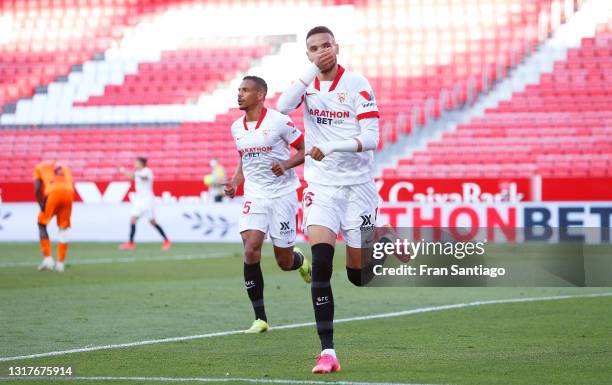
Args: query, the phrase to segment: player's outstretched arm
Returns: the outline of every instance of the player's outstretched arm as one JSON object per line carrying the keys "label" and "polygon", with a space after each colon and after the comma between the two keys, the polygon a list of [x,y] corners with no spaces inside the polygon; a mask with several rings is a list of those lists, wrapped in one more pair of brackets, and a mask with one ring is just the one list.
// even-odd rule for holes
{"label": "player's outstretched arm", "polygon": [[302,101],[305,92],[308,86],[315,78],[319,74],[320,70],[315,63],[310,63],[301,76],[288,87],[281,95],[277,103],[277,109],[284,114],[288,114],[297,108],[298,108]]}
{"label": "player's outstretched arm", "polygon": [[293,147],[297,150],[295,154],[288,159],[282,162],[278,163],[274,163],[272,166],[272,172],[277,176],[283,175],[286,170],[296,167],[304,163],[305,151],[304,141],[302,140]]}
{"label": "player's outstretched arm", "polygon": [[231,182],[225,185],[224,190],[225,195],[231,198],[235,197],[237,187],[244,182],[244,176],[242,166],[242,157],[237,166],[233,176]]}
{"label": "player's outstretched arm", "polygon": [[129,179],[133,179],[134,177],[134,173],[129,171],[124,167],[122,166],[120,166],[116,169],[127,178]]}

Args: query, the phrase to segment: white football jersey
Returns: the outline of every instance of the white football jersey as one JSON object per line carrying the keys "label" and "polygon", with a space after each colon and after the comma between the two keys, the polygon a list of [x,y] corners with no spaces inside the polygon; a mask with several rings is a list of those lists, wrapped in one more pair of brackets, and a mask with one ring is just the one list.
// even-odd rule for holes
{"label": "white football jersey", "polygon": [[146,198],[150,197],[154,195],[153,190],[153,173],[151,169],[146,167],[140,170],[136,170],[134,173],[135,188],[136,196],[139,198]]}
{"label": "white football jersey", "polygon": [[264,108],[259,121],[246,122],[246,116],[237,120],[232,124],[231,131],[237,148],[242,160],[242,168],[245,179],[244,190],[245,196],[267,198],[285,195],[299,188],[301,184],[293,169],[286,170],[283,176],[276,177],[271,170],[274,162],[280,162],[286,160],[290,157],[290,145],[295,146],[303,139],[303,135],[288,116],[284,115],[277,111]]}
{"label": "white football jersey", "polygon": [[[321,81],[317,78],[308,86],[303,97],[304,111],[305,146],[306,152],[315,145],[328,142],[348,139],[357,137],[361,132],[359,120],[367,118],[378,118],[379,114],[377,105],[370,85],[366,78],[359,74],[346,70],[340,66],[336,78],[332,81]],[[327,185],[351,185],[364,183],[372,181],[374,177],[374,150],[359,152],[335,152],[328,155],[321,161],[316,161],[307,156],[305,160],[304,177],[306,181]]]}

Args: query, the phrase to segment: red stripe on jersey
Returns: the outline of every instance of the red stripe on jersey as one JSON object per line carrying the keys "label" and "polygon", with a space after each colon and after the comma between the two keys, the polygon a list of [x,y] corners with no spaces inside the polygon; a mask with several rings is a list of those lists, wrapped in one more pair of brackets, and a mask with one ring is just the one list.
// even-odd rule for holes
{"label": "red stripe on jersey", "polygon": [[370,93],[366,91],[360,91],[359,93],[362,97],[368,101],[370,101],[371,100]]}
{"label": "red stripe on jersey", "polygon": [[338,70],[334,80],[331,85],[329,89],[329,92],[333,91],[336,87],[341,77],[345,71],[345,70],[342,66],[338,65]]}
{"label": "red stripe on jersey", "polygon": [[377,111],[369,111],[371,112],[367,112],[360,114],[357,115],[357,120],[360,120],[368,118],[380,118],[379,112]]}
{"label": "red stripe on jersey", "polygon": [[261,115],[256,125],[256,129],[258,129],[263,121],[267,113],[267,108],[263,107]]}
{"label": "red stripe on jersey", "polygon": [[304,136],[302,132],[298,138],[297,138],[292,142],[289,144],[293,147],[296,148],[297,145],[304,140]]}
{"label": "red stripe on jersey", "polygon": [[[259,128],[267,113],[267,108],[264,107],[262,110],[261,114],[258,121],[257,122],[255,129],[257,129]],[[245,115],[243,119],[243,123],[245,131],[246,130],[248,130],[246,115]]]}
{"label": "red stripe on jersey", "polygon": [[297,106],[296,105],[296,109],[300,107],[304,101],[305,96],[304,93],[301,97],[301,99]]}
{"label": "red stripe on jersey", "polygon": [[[333,91],[336,87],[345,70],[341,65],[338,65],[338,70],[336,75],[328,91],[329,92]],[[314,86],[314,88],[318,91],[320,91],[320,81],[318,77],[315,77]]]}

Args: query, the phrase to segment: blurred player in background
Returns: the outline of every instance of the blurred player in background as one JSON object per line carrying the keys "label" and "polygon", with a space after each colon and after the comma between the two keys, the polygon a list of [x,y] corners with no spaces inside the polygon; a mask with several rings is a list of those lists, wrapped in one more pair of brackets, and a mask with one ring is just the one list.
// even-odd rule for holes
{"label": "blurred player in background", "polygon": [[362,249],[371,249],[368,245],[374,238],[374,225],[379,198],[374,181],[374,155],[379,139],[379,113],[370,84],[362,75],[346,70],[336,62],[339,48],[331,31],[325,27],[315,27],[306,34],[307,58],[312,62],[305,71],[281,96],[278,102],[279,111],[287,114],[304,103],[304,120],[307,155],[305,162],[304,176],[309,185],[304,191],[304,227],[308,235],[313,258],[311,291],[317,329],[323,347],[312,373],[338,372],[341,368],[334,349],[333,332],[334,302],[330,281],[332,274],[332,263],[338,231],[346,243],[346,267],[348,279],[358,287],[368,282],[367,274],[362,274]]}
{"label": "blurred player in background", "polygon": [[[273,243],[275,258],[280,268],[285,271],[298,270],[305,282],[309,283],[311,279],[310,263],[298,248],[294,248],[296,233],[298,207],[297,190],[301,184],[293,169],[304,162],[304,150],[303,135],[295,126],[291,119],[277,111],[265,108],[264,103],[267,91],[267,84],[263,79],[253,76],[246,76],[239,87],[238,102],[240,110],[245,111],[245,116],[235,121],[230,128],[241,158],[231,182],[224,188],[227,196],[234,198],[238,186],[244,182],[244,201],[242,213],[239,222],[239,229],[244,245],[244,276],[246,289],[255,313],[255,320],[246,333],[259,333],[267,331],[269,327],[265,311],[263,295],[264,281],[260,265],[262,244],[268,232]],[[290,147],[294,147],[297,151],[292,157]]]}
{"label": "blurred player in background", "polygon": [[214,202],[221,202],[223,198],[224,194],[224,187],[226,183],[226,172],[223,166],[219,162],[216,158],[212,158],[210,162],[211,169],[211,173],[204,176],[204,183],[209,189],[209,196],[213,196]]}
{"label": "blurred player in background", "polygon": [[136,224],[141,217],[146,217],[150,223],[159,233],[163,237],[163,242],[161,249],[165,251],[170,249],[171,243],[161,226],[156,222],[154,209],[155,199],[153,191],[153,173],[151,169],[147,167],[147,159],[143,157],[138,157],[135,162],[135,168],[133,172],[127,170],[123,167],[118,168],[119,172],[123,173],[127,178],[134,180],[135,188],[134,198],[132,202],[129,242],[123,243],[118,247],[122,250],[135,250],[134,238],[136,230]]}
{"label": "blurred player in background", "polygon": [[[58,272],[64,272],[64,263],[68,246],[67,235],[70,223],[74,194],[73,179],[69,168],[63,164],[56,161],[45,161],[40,163],[35,167],[33,175],[36,197],[40,210],[38,217],[38,224],[41,250],[43,255],[43,261],[37,269],[40,271],[53,269]],[[53,260],[50,241],[46,227],[55,215],[58,227],[57,262]]]}

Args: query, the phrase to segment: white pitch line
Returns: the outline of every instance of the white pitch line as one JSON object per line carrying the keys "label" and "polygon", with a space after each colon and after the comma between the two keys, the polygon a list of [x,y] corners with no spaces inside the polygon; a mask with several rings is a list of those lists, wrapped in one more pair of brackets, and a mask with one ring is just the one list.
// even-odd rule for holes
{"label": "white pitch line", "polygon": [[[197,260],[227,257],[229,255],[225,252],[221,252],[217,253],[209,253],[205,255],[179,255],[171,256],[163,255],[148,257],[129,257],[107,258],[97,258],[78,260],[80,259],[69,259],[67,263],[69,265],[81,265],[102,264],[123,263],[146,262],[171,261]],[[34,267],[39,265],[40,261],[27,261],[21,262],[10,262],[0,263],[0,268],[25,267]]]}
{"label": "white pitch line", "polygon": [[[434,306],[412,309],[402,311],[352,317],[334,320],[334,323],[341,323],[375,319],[412,315],[454,309],[482,306],[486,305],[558,300],[569,299],[584,298],[607,297],[612,296],[612,292],[596,293],[578,295],[566,295],[537,297],[517,298],[481,301]],[[140,341],[125,343],[94,346],[64,350],[8,357],[0,357],[0,362],[55,356],[77,353],[112,349],[133,347],[172,342],[176,342],[232,335],[243,334],[245,330],[233,330],[231,331],[226,331],[194,335]],[[271,327],[270,330],[292,329],[310,326],[314,326],[315,322],[305,322]]]}
{"label": "white pitch line", "polygon": [[119,377],[101,376],[91,377],[87,376],[73,377],[63,377],[57,376],[55,377],[0,377],[0,381],[7,380],[37,380],[92,381],[129,381],[152,382],[184,382],[217,383],[251,383],[274,384],[320,385],[435,385],[433,384],[396,383],[380,382],[328,381],[306,380],[274,379],[238,378],[207,378],[195,377],[191,378],[157,377]]}

